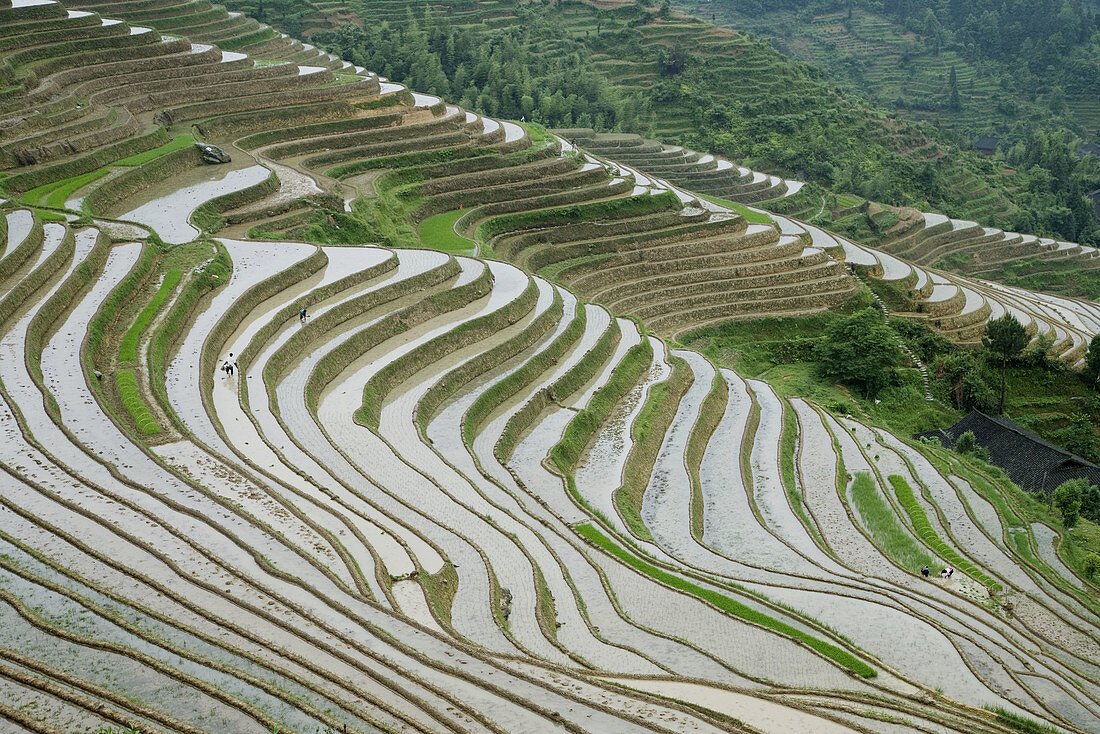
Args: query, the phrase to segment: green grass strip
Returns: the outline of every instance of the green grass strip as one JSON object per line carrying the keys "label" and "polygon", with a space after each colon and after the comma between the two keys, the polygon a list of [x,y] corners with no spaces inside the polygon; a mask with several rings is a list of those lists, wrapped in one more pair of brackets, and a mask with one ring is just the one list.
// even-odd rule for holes
{"label": "green grass strip", "polygon": [[625,549],[606,536],[590,523],[583,523],[574,527],[581,536],[643,574],[674,588],[692,595],[735,617],[799,640],[821,654],[863,677],[870,678],[877,676],[876,670],[863,661],[842,648],[808,634],[780,620],[776,619],[716,591],[702,587],[652,564]]}
{"label": "green grass strip", "polygon": [[985,709],[995,714],[998,722],[1008,728],[1028,734],[1058,734],[1060,730],[1044,723],[1008,711],[1002,707],[986,705]]}
{"label": "green grass strip", "polygon": [[582,303],[578,303],[576,313],[567,326],[547,347],[521,366],[500,380],[477,398],[464,415],[462,421],[463,438],[467,445],[472,445],[478,433],[494,410],[532,383],[541,375],[558,363],[584,334],[587,322],[587,312]]}
{"label": "green grass strip", "polygon": [[795,459],[797,439],[799,431],[797,418],[794,411],[789,404],[784,403],[784,427],[781,435],[780,452],[781,478],[785,487],[791,505],[806,529],[817,542],[819,546],[824,549],[829,548],[821,536],[816,524],[807,512],[801,492],[798,487],[795,471]]}
{"label": "green grass strip", "polygon": [[174,137],[167,143],[151,150],[124,158],[111,165],[134,167],[139,166],[169,153],[192,146],[196,142],[191,134],[182,134]]}
{"label": "green grass strip", "polygon": [[878,485],[867,472],[861,472],[856,475],[851,488],[852,499],[875,543],[887,556],[913,573],[918,573],[923,566],[933,567],[937,563],[927,552],[909,533],[896,514],[892,506],[880,491]]}
{"label": "green grass strip", "polygon": [[466,212],[461,209],[455,210],[435,215],[424,220],[420,225],[420,236],[425,246],[446,252],[460,254],[472,253],[476,251],[476,243],[457,234],[454,229],[454,225],[458,218]]}
{"label": "green grass strip", "polygon": [[139,431],[146,435],[160,434],[161,429],[141,395],[138,385],[135,371],[131,369],[121,369],[116,374],[116,385],[121,402],[135,422]]}
{"label": "green grass strip", "polygon": [[139,314],[124,336],[120,346],[120,362],[125,363],[131,363],[137,361],[137,351],[139,339],[147,328],[171,292],[179,282],[182,276],[182,270],[172,270],[167,273],[159,289],[150,302]]}
{"label": "green grass strip", "polygon": [[22,203],[33,206],[46,206],[56,208],[63,208],[68,198],[77,190],[107,175],[109,171],[105,169],[100,169],[95,171],[37,187],[26,192],[21,198]]}
{"label": "green grass strip", "polygon": [[638,380],[651,363],[653,355],[651,342],[643,335],[641,343],[631,348],[607,381],[595,394],[587,407],[576,415],[567,426],[561,439],[550,451],[550,457],[554,464],[563,475],[570,475],[586,444],[609,416],[614,407]]}
{"label": "green grass strip", "polygon": [[980,571],[975,565],[963,558],[950,546],[941,539],[931,525],[923,508],[919,505],[911,488],[901,475],[890,475],[888,479],[901,505],[909,516],[917,535],[937,553],[950,564],[986,586],[1000,592],[1002,586]]}
{"label": "green grass strip", "polygon": [[703,194],[697,194],[702,198],[713,203],[730,208],[735,211],[749,223],[758,224],[769,224],[773,223],[773,219],[764,212],[754,210],[742,204],[721,198]]}
{"label": "green grass strip", "polygon": [[44,209],[34,208],[33,210],[36,218],[42,222],[62,222],[66,221],[66,217],[64,215],[54,211]]}

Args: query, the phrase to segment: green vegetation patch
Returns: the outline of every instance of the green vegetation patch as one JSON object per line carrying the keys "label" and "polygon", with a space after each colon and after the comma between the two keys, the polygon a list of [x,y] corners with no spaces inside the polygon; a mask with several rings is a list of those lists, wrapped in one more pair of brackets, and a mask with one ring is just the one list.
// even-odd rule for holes
{"label": "green vegetation patch", "polygon": [[446,252],[461,254],[473,254],[476,250],[476,243],[457,234],[454,228],[455,221],[466,212],[461,209],[455,210],[435,215],[424,220],[420,225],[420,237],[424,244],[428,247]]}
{"label": "green vegetation patch", "polygon": [[799,426],[795,412],[789,406],[784,405],[784,423],[780,445],[781,478],[785,487],[790,504],[805,527],[821,548],[828,548],[815,523],[808,513],[796,478],[795,463]]}
{"label": "green vegetation patch", "polygon": [[681,358],[672,358],[673,372],[668,379],[651,387],[647,399],[632,426],[633,444],[624,474],[624,483],[614,494],[614,500],[619,513],[625,523],[636,536],[644,540],[653,541],[652,536],[641,515],[644,496],[665,433],[672,422],[681,400],[693,380],[689,365]]}
{"label": "green vegetation patch", "polygon": [[137,351],[139,339],[148,327],[163,304],[182,277],[182,270],[172,270],[167,273],[159,289],[150,302],[139,314],[124,336],[120,346],[120,362],[125,363],[131,363],[137,361]]}
{"label": "green vegetation patch", "polygon": [[142,434],[149,435],[159,434],[161,429],[152,413],[141,396],[135,371],[131,369],[121,369],[116,374],[116,387],[122,403]]}
{"label": "green vegetation patch", "polygon": [[127,157],[115,162],[113,165],[128,167],[139,166],[169,153],[189,147],[195,143],[194,137],[190,134],[182,134],[176,136],[169,142],[154,149]]}
{"label": "green vegetation patch", "polygon": [[888,480],[893,488],[899,502],[908,515],[918,536],[937,553],[950,564],[986,586],[1000,592],[1002,587],[973,564],[959,555],[956,551],[941,539],[931,525],[924,510],[917,501],[911,488],[901,475],[889,475]]}
{"label": "green vegetation patch", "polygon": [[700,197],[711,202],[734,210],[748,222],[755,224],[771,224],[775,222],[767,213],[752,209],[742,204],[725,199],[705,194],[699,194]]}
{"label": "green vegetation patch", "polygon": [[808,634],[780,620],[776,619],[718,592],[707,589],[662,569],[650,563],[625,549],[606,536],[590,523],[583,523],[574,527],[582,537],[638,571],[665,584],[696,597],[735,617],[799,640],[824,656],[865,678],[873,678],[878,674],[871,666],[842,648]]}
{"label": "green vegetation patch", "polygon": [[1013,730],[1029,734],[1058,734],[1059,729],[1033,719],[1013,713],[1001,707],[986,706],[985,708],[995,714],[999,723]]}
{"label": "green vegetation patch", "polygon": [[109,171],[105,168],[88,173],[37,187],[26,192],[21,198],[22,203],[34,206],[37,205],[55,208],[63,208],[69,197],[77,190],[107,175]]}
{"label": "green vegetation patch", "polygon": [[587,443],[608,417],[617,403],[638,380],[653,359],[652,344],[643,336],[641,343],[631,348],[614,371],[611,377],[595,394],[587,407],[581,411],[570,421],[561,439],[550,451],[550,457],[556,467],[567,476],[571,473]]}
{"label": "green vegetation patch", "polygon": [[884,497],[869,473],[861,472],[856,475],[851,487],[851,496],[858,512],[875,543],[887,556],[911,572],[917,574],[923,566],[933,567],[937,565],[935,560],[907,531],[900,521],[889,502]]}

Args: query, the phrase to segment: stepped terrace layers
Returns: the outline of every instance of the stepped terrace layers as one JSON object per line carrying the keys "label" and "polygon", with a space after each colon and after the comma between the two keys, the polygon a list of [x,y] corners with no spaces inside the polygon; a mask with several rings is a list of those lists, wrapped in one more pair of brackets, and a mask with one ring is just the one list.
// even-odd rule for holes
{"label": "stepped terrace layers", "polygon": [[1012,312],[1035,340],[1044,335],[1051,340],[1050,352],[1073,366],[1081,365],[1091,337],[1100,331],[1100,309],[1091,301],[1028,291],[976,278],[1006,264],[1026,260],[1033,269],[1072,263],[1084,269],[1100,266],[1095,248],[1011,233],[930,213],[907,211],[896,226],[885,233],[876,247],[868,247],[794,217],[813,219],[825,208],[825,196],[798,183],[738,167],[726,160],[630,135],[595,134],[592,130],[580,129],[557,132],[596,154],[627,163],[648,174],[658,174],[677,184],[712,195],[711,202],[729,200],[746,203],[764,200],[779,214],[740,208],[747,215],[769,216],[789,242],[796,237],[844,262],[875,286],[883,305],[897,316],[924,321],[933,329],[962,344],[978,345],[988,321]]}
{"label": "stepped terrace layers", "polygon": [[[257,58],[165,35],[184,33],[211,40],[202,3],[142,2],[83,4],[71,12],[52,2],[48,21],[31,20],[15,39],[23,49],[7,57],[16,78],[8,108],[6,149],[14,166],[5,187],[28,204],[115,215],[154,227],[168,243],[186,242],[198,234],[196,227],[290,238],[316,228],[364,227],[353,206],[362,193],[375,194],[371,214],[380,234],[400,243],[417,236],[408,228],[444,216],[452,239],[536,270],[552,270],[556,278],[621,313],[646,318],[653,330],[670,335],[731,316],[814,312],[843,302],[855,292],[856,282],[826,254],[810,248],[808,239],[784,237],[766,221],[747,222],[742,212],[711,203],[623,164],[587,156],[543,131],[479,116],[356,69],[349,71],[313,50],[285,56],[287,39],[256,46]],[[234,153],[233,171],[217,185],[205,182],[134,209],[165,177],[200,180],[198,152],[185,144],[191,132]],[[205,203],[191,217],[184,207],[171,223],[161,214],[181,198]],[[150,24],[145,30],[86,14],[94,9]],[[87,135],[56,140],[62,133],[48,124],[63,115],[67,132],[90,130]],[[104,51],[99,46],[116,38],[141,39]],[[53,43],[57,28],[69,35],[64,44]],[[671,275],[669,260],[693,257],[678,264]],[[103,40],[101,28],[119,29]]]}
{"label": "stepped terrace layers", "polygon": [[[953,454],[909,443],[720,369],[658,337],[732,314],[800,308],[802,295],[850,292],[855,283],[819,245],[820,232],[784,218],[750,223],[753,210],[703,202],[664,180],[585,152],[534,128],[475,116],[358,71],[346,83],[314,68],[282,69],[161,38],[148,48],[216,69],[236,63],[240,82],[181,84],[181,101],[155,95],[157,65],[111,56],[150,86],[134,96],[134,118],[169,141],[180,131],[164,122],[193,121],[238,159],[228,168],[199,168],[190,147],[119,150],[114,142],[11,166],[0,221],[0,615],[0,718],[16,732],[118,727],[167,732],[357,731],[948,731],[1003,732],[1016,715],[1086,732],[1100,724],[1096,589],[1059,558],[1054,529],[1021,520],[1013,493]],[[431,250],[204,237],[201,230],[295,232],[320,210],[337,224],[374,171],[379,203],[419,221],[458,211],[449,227],[482,253],[506,255],[513,263]],[[25,57],[12,65],[11,119],[29,120],[37,85],[75,82]],[[83,18],[44,4],[0,9],[32,36]],[[91,104],[76,88],[55,100],[76,121]],[[957,567],[952,580],[923,580],[922,563]],[[235,374],[217,369],[233,354]]]}
{"label": "stepped terrace layers", "polygon": [[[100,724],[179,732],[343,729],[357,731],[730,731],[747,725],[766,730],[891,731],[895,725],[934,730],[1004,731],[989,705],[1075,731],[1095,730],[1100,712],[1095,601],[1084,582],[1039,547],[1051,529],[1022,527],[995,482],[945,453],[918,447],[726,372],[513,265],[430,251],[219,240],[215,259],[184,275],[151,322],[127,306],[155,245],[112,241],[96,227],[68,227],[17,209],[6,214],[0,339],[2,515],[0,670],[8,693],[0,717],[31,731]],[[161,433],[149,444],[140,423],[131,424],[92,368],[141,322],[138,341],[152,356],[170,343],[161,377],[138,368]],[[955,565],[951,581],[921,580],[919,563]],[[230,351],[238,357],[236,375],[215,369]],[[208,293],[192,308],[185,303],[193,285]]]}

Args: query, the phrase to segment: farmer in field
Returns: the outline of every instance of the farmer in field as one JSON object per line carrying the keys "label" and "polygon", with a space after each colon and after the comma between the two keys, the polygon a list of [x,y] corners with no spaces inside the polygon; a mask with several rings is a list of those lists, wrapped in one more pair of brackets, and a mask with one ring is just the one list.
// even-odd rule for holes
{"label": "farmer in field", "polygon": [[233,353],[229,353],[228,357],[223,364],[223,369],[228,377],[233,377],[236,367],[236,362]]}
{"label": "farmer in field", "polygon": [[305,323],[307,319],[308,314],[307,313],[307,309],[304,307],[299,310],[300,323]]}

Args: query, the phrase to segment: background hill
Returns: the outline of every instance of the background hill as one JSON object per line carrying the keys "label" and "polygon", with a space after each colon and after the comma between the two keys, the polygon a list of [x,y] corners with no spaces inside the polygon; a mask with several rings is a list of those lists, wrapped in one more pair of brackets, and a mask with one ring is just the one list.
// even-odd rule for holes
{"label": "background hill", "polygon": [[[1091,268],[1096,248],[996,231],[931,213],[883,209],[635,135],[575,129],[556,135],[540,125],[479,114],[394,82],[206,0],[0,1],[0,517],[0,730],[27,732],[544,732],[821,732],[826,734],[1096,732],[1100,726],[1100,649],[1097,642],[1100,488],[1063,484],[1049,503],[1021,490],[960,435],[953,448],[906,439],[916,423],[984,404],[997,376],[1046,416],[1071,404],[1077,445],[1095,449],[1100,303],[1037,294],[925,266],[948,254],[975,272],[1022,257]],[[907,231],[873,249],[751,203],[805,203],[805,192],[858,212],[882,229],[891,214]],[[1009,312],[1020,318],[1001,357],[971,349],[989,321]],[[266,7],[256,13],[313,25],[341,10]],[[1041,458],[1054,477],[1068,462],[1044,450],[1017,450],[1036,472]],[[510,104],[525,87],[518,45],[511,80],[499,91]],[[409,43],[434,44],[430,17],[404,34]],[[675,47],[657,43],[657,61],[678,74]],[[1087,385],[1066,369],[1085,361]]]}
{"label": "background hill", "polygon": [[[315,12],[286,11],[288,22],[316,43],[395,80],[444,96],[483,113],[530,120],[552,126],[632,131],[734,158],[753,168],[805,179],[834,190],[890,204],[933,210],[988,225],[1089,243],[1096,237],[1097,225],[1084,194],[1100,185],[1100,168],[1079,165],[1069,151],[1070,138],[1029,137],[1008,161],[989,161],[935,128],[864,100],[850,82],[835,83],[823,69],[784,57],[763,40],[659,8],[630,5],[599,7],[583,3],[436,2],[414,7],[385,0],[365,0],[354,5],[329,0],[317,4]],[[1035,165],[1034,150],[1052,147],[1058,166]],[[246,12],[258,10],[254,2],[230,4]],[[968,90],[969,78],[964,73],[960,94]]]}
{"label": "background hill", "polygon": [[1095,135],[1100,123],[1100,54],[1096,8],[1073,0],[942,2],[927,0],[872,2],[865,0],[818,0],[814,2],[712,0],[708,2],[676,2],[675,6],[726,26],[749,30],[767,39],[782,53],[825,69],[832,78],[884,106],[896,108],[909,119],[930,120],[941,129],[971,140],[983,134],[1023,138],[1036,125],[1057,125],[1086,138]]}

